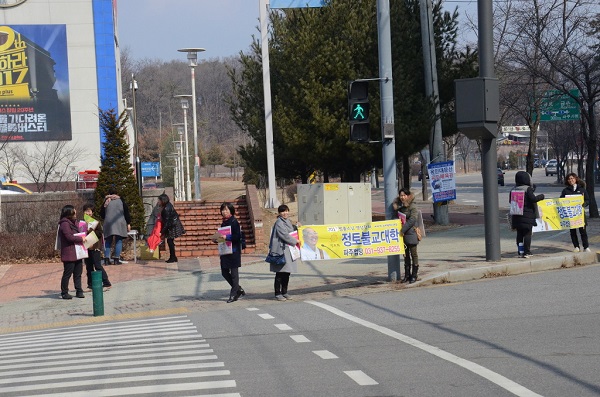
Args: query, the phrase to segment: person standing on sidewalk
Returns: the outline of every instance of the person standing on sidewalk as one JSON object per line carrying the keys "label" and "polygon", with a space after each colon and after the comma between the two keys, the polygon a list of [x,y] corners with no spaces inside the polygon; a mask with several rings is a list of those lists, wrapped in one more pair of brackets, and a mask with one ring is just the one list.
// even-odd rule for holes
{"label": "person standing on sidewalk", "polygon": [[[516,242],[518,247],[522,243],[524,249],[523,254],[518,255],[523,258],[528,258],[532,256],[531,251],[532,228],[537,225],[536,219],[539,213],[537,206],[537,202],[543,200],[545,196],[542,194],[538,195],[534,195],[535,187],[531,182],[531,177],[526,171],[518,171],[515,176],[515,181],[516,185],[511,191],[516,190],[525,192],[524,196],[523,211],[523,215],[512,215],[512,226],[517,232]],[[512,196],[509,192],[509,204]]]}
{"label": "person standing on sidewalk", "polygon": [[185,231],[178,214],[168,196],[163,193],[158,198],[158,202],[162,208],[160,218],[162,223],[161,234],[161,239],[166,240],[169,248],[169,259],[166,260],[167,263],[174,263],[178,261],[176,256],[174,239],[183,235]]}
{"label": "person standing on sidewalk", "polygon": [[278,255],[284,255],[286,263],[282,265],[270,264],[270,271],[275,273],[274,286],[275,298],[279,301],[285,301],[291,298],[288,292],[288,288],[290,273],[297,273],[297,260],[293,260],[288,245],[293,246],[300,244],[298,240],[289,234],[296,230],[289,219],[289,207],[286,205],[280,205],[278,208],[278,217],[272,229],[269,252]]}
{"label": "person standing on sidewalk", "polygon": [[[220,260],[221,271],[222,275],[231,287],[229,298],[227,303],[231,303],[237,301],[241,296],[245,296],[246,292],[239,284],[239,269],[241,266],[241,228],[239,223],[235,216],[235,208],[230,202],[224,202],[220,207],[220,212],[223,218],[221,227],[231,227],[231,234],[224,235],[224,241],[228,241],[232,243],[232,253],[221,255]],[[212,241],[218,242],[216,239]]]}
{"label": "person standing on sidewalk", "polygon": [[128,237],[128,233],[131,229],[131,218],[127,204],[121,198],[114,187],[110,187],[100,212],[100,216],[104,221],[104,234],[105,238],[104,253],[104,264],[109,266],[111,255],[111,247],[114,241],[114,254],[113,261],[114,265],[122,265],[121,256],[123,240]]}
{"label": "person standing on sidewalk", "polygon": [[[103,229],[100,221],[96,221],[97,223],[95,229],[88,229],[88,235],[93,231],[98,238],[98,242],[88,248],[88,258],[83,259],[86,267],[87,285],[88,290],[92,290],[92,271],[100,271],[102,274],[102,282],[104,288],[110,288],[111,284],[108,278],[106,271],[102,265],[101,254],[103,235]],[[93,215],[93,204],[85,204],[83,208],[84,217],[86,215],[91,218]]]}
{"label": "person standing on sidewalk", "polygon": [[403,237],[405,248],[404,259],[405,277],[400,281],[404,283],[407,282],[412,283],[417,282],[419,265],[417,248],[419,241],[415,230],[418,220],[418,211],[414,203],[414,197],[408,188],[403,187],[399,191],[399,195],[394,201],[392,205],[402,223],[401,233]]}
{"label": "person standing on sidewalk", "polygon": [[77,259],[77,256],[75,244],[80,244],[86,241],[86,237],[76,235],[80,233],[77,225],[75,208],[71,205],[67,205],[62,208],[61,214],[61,218],[59,222],[57,241],[60,245],[61,258],[64,268],[61,283],[61,295],[62,299],[73,299],[69,292],[69,281],[72,275],[77,298],[85,298],[81,282],[83,267],[82,259]]}
{"label": "person standing on sidewalk", "polygon": [[[584,200],[583,207],[587,207],[589,204],[589,197],[585,187],[585,182],[580,179],[575,173],[569,173],[566,177],[566,187],[563,189],[560,197],[562,198],[573,195],[582,195]],[[579,230],[581,237],[584,252],[590,252],[587,231],[586,229],[587,225],[587,221],[585,217],[585,210],[584,213],[584,226],[577,229],[570,229],[570,235],[574,248],[574,252],[580,252],[580,247],[577,235],[577,230]]]}

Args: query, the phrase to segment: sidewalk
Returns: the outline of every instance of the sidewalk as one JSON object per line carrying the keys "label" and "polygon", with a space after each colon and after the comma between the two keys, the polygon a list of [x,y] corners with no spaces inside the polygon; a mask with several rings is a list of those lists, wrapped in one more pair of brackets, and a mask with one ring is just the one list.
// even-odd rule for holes
{"label": "sidewalk", "polygon": [[[0,333],[121,319],[173,314],[194,310],[230,309],[273,302],[273,277],[262,255],[243,255],[243,266],[240,271],[241,284],[247,292],[247,296],[232,304],[226,304],[229,286],[221,277],[218,257],[187,259],[170,265],[162,261],[140,261],[106,268],[113,287],[103,294],[105,316],[93,317],[92,293],[88,292],[85,299],[61,300],[59,287],[63,263],[0,266]],[[588,232],[593,253],[573,253],[568,231],[537,233],[533,235],[532,250],[534,256],[527,260],[516,256],[515,234],[509,230],[504,219],[500,219],[500,231],[502,259],[497,262],[486,262],[484,216],[474,211],[465,214],[454,211],[450,215],[452,227],[437,231],[428,231],[428,235],[419,245],[420,270],[418,282],[410,285],[388,282],[387,258],[383,257],[364,260],[335,260],[304,262],[299,267],[299,272],[290,277],[290,292],[295,300],[318,299],[330,296],[344,296],[391,290],[401,290],[423,286],[512,275],[528,272],[555,269],[598,263],[595,249],[600,249],[600,219],[589,220]]]}

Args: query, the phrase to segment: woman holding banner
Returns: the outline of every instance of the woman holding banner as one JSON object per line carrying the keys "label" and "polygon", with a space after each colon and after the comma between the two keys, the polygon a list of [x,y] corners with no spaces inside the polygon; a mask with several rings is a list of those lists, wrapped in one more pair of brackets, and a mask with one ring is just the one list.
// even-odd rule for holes
{"label": "woman holding banner", "polygon": [[516,242],[518,247],[523,245],[523,251],[519,250],[519,257],[524,258],[528,258],[532,256],[530,249],[532,233],[532,228],[537,225],[536,219],[538,216],[537,202],[544,199],[544,194],[534,195],[535,188],[532,184],[530,175],[524,171],[518,171],[515,176],[515,181],[516,185],[509,194],[509,204],[511,201],[511,195],[512,191],[520,191],[524,192],[522,215],[512,215],[512,226],[517,232]]}
{"label": "woman holding banner", "polygon": [[415,229],[418,221],[418,211],[414,203],[414,197],[408,188],[404,187],[399,190],[399,196],[393,203],[393,207],[402,223],[401,233],[403,237],[405,248],[404,260],[405,276],[400,282],[406,282],[413,283],[417,280],[419,268],[417,246],[419,242]]}
{"label": "woman holding banner", "polygon": [[[566,177],[566,187],[563,189],[560,197],[563,198],[574,195],[582,195],[584,200],[583,207],[587,207],[589,204],[589,197],[585,187],[585,182],[580,179],[575,173],[569,173]],[[585,211],[584,214],[584,226],[579,228],[578,229],[580,233],[584,252],[590,252],[586,227],[588,222],[585,219]],[[580,252],[580,248],[577,233],[577,229],[570,229],[570,235],[574,248],[574,252]]]}

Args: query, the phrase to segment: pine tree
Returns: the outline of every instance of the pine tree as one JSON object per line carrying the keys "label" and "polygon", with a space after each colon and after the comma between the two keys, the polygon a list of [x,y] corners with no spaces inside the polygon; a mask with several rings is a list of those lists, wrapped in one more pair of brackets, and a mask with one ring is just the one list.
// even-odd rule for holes
{"label": "pine tree", "polygon": [[118,118],[115,109],[99,110],[100,125],[105,138],[103,145],[104,151],[99,174],[95,197],[95,207],[98,214],[106,196],[111,187],[115,189],[124,201],[128,205],[131,217],[131,228],[143,232],[145,220],[143,201],[139,194],[136,180],[130,158],[130,147],[126,140],[127,130],[125,125],[128,119],[125,111]]}

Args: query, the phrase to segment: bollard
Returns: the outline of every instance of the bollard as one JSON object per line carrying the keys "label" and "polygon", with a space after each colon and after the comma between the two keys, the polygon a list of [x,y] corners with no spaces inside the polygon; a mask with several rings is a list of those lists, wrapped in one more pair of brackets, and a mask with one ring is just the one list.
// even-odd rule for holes
{"label": "bollard", "polygon": [[103,288],[102,279],[102,271],[92,271],[92,286],[93,308],[93,316],[104,316]]}

